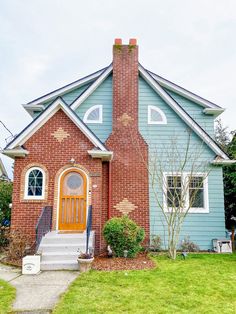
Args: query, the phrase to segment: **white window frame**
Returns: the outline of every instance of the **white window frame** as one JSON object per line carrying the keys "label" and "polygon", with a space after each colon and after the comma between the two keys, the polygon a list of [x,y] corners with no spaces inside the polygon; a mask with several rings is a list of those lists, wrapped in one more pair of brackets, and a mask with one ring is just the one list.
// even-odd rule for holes
{"label": "white window frame", "polygon": [[[83,122],[88,123],[94,123],[92,124],[99,123],[103,123],[103,106],[101,105],[95,105],[91,107],[85,112],[83,120]],[[97,120],[89,120],[88,117],[92,111],[97,110],[95,109],[99,109],[99,119]]]}
{"label": "white window frame", "polygon": [[[169,208],[167,205],[167,201],[166,197],[167,191],[167,177],[170,176],[180,176],[181,178],[181,182],[187,182],[189,176],[194,177],[204,177],[203,185],[204,201],[204,207],[202,208],[198,207],[200,208],[194,207],[189,209],[188,213],[195,213],[200,214],[209,213],[209,206],[208,185],[208,175],[205,173],[200,172],[192,173],[186,172],[182,173],[174,172],[166,172],[164,173],[163,182],[163,193],[164,211],[167,212],[171,212],[173,208]],[[186,205],[184,209],[186,211],[189,203],[189,188],[188,186],[185,201]]]}
{"label": "white window frame", "polygon": [[[28,169],[25,175],[25,186],[24,199],[27,200],[43,200],[45,197],[45,172],[42,168],[38,167],[30,167],[32,168]],[[32,170],[38,170],[42,172],[43,179],[42,182],[42,195],[28,195],[28,191],[29,175]]]}
{"label": "white window frame", "polygon": [[[166,116],[162,110],[156,106],[150,105],[148,105],[148,124],[161,124],[159,125],[167,124],[167,120]],[[153,121],[151,118],[151,111],[153,110],[157,112],[161,115],[162,119],[162,121]]]}

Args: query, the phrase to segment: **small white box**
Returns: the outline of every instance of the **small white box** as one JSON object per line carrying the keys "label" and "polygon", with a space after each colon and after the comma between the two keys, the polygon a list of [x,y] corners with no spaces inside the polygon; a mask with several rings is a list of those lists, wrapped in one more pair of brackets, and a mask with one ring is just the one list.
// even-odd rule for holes
{"label": "small white box", "polygon": [[27,255],[29,256],[25,256],[22,261],[22,274],[30,274],[30,275],[39,273],[40,271],[40,256],[38,255]]}
{"label": "small white box", "polygon": [[232,244],[230,239],[213,239],[213,248],[215,252],[220,253],[232,253]]}

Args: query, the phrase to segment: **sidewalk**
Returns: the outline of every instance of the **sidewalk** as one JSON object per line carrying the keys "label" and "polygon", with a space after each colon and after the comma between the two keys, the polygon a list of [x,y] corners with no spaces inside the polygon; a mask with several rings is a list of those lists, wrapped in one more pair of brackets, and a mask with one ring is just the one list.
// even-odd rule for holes
{"label": "sidewalk", "polygon": [[0,278],[8,282],[16,288],[16,299],[13,305],[13,310],[18,312],[35,313],[49,313],[53,309],[59,298],[62,293],[65,292],[71,282],[79,275],[79,271],[44,271],[36,275],[21,275],[21,269],[7,266],[0,264]]}

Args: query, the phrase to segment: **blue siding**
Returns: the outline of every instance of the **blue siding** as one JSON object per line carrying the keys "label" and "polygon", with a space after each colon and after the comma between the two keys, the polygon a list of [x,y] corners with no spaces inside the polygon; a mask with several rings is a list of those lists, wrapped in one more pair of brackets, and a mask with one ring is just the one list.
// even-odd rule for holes
{"label": "blue siding", "polygon": [[[70,91],[59,96],[68,104],[68,105],[72,105],[70,104],[83,93],[85,89],[89,88],[88,87],[91,83],[90,84],[86,84],[80,87]],[[55,100],[58,96],[56,97],[55,97],[49,101],[43,103],[43,104],[46,108],[53,100]]]}
{"label": "blue siding", "polygon": [[[152,163],[151,159],[155,153],[158,153],[163,163],[165,171],[170,171],[170,167],[165,163],[166,159],[166,153],[171,152],[171,141],[175,141],[182,149],[185,152],[188,139],[188,132],[186,132],[187,126],[176,114],[153,90],[144,80],[140,78],[139,85],[139,125],[140,131],[149,146],[150,167]],[[221,167],[210,167],[212,168],[208,178],[209,210],[211,211],[207,214],[199,214],[189,213],[183,226],[181,235],[181,239],[186,235],[190,236],[190,239],[198,244],[202,250],[204,250],[212,248],[211,242],[212,238],[225,237],[224,208],[222,172]],[[157,234],[161,236],[163,240],[166,240],[167,230],[164,230],[164,218],[162,213],[155,200],[153,189],[150,182],[150,222],[151,234]],[[197,151],[201,151],[201,155],[199,159],[199,164],[203,163],[207,160],[210,161],[216,156],[202,141],[194,132],[191,136],[190,149],[193,154]],[[147,111],[148,105],[156,105],[164,112],[167,118],[167,125],[147,125]],[[159,199],[162,200],[162,194],[160,186],[156,183],[155,189],[159,194]],[[189,162],[186,170],[191,166]],[[198,171],[205,170],[199,168]]]}
{"label": "blue siding", "polygon": [[98,136],[100,140],[104,142],[108,137],[110,134],[112,130],[112,77],[111,74],[84,102],[77,108],[76,112],[79,116],[82,120],[83,119],[85,112],[90,108],[95,105],[102,105],[103,107],[103,123],[101,124],[95,124],[87,123],[87,124],[92,131]]}
{"label": "blue siding", "polygon": [[182,106],[184,110],[186,110],[191,117],[212,137],[214,138],[214,116],[210,115],[207,115],[203,113],[204,108],[198,104],[191,101],[186,98],[166,89],[167,92]]}

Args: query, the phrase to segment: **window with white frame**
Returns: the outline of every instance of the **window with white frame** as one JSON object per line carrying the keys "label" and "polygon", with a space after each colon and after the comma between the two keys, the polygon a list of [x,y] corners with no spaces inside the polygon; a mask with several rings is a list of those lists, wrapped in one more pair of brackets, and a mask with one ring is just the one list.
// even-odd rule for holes
{"label": "window with white frame", "polygon": [[171,210],[180,206],[185,210],[190,207],[189,212],[192,213],[209,213],[208,196],[208,179],[206,174],[201,173],[191,174],[185,173],[181,175],[175,174],[165,174],[164,183],[164,197],[165,207],[167,211]]}
{"label": "window with white frame", "polygon": [[148,108],[148,124],[167,124],[167,120],[166,116],[162,110],[156,106],[153,106],[149,105]]}
{"label": "window with white frame", "polygon": [[93,106],[87,110],[84,116],[83,121],[86,123],[102,123],[103,119],[103,106],[101,105],[95,105]]}
{"label": "window with white frame", "polygon": [[44,198],[45,188],[45,175],[44,170],[38,167],[32,167],[26,172],[25,179],[25,199],[42,199]]}

